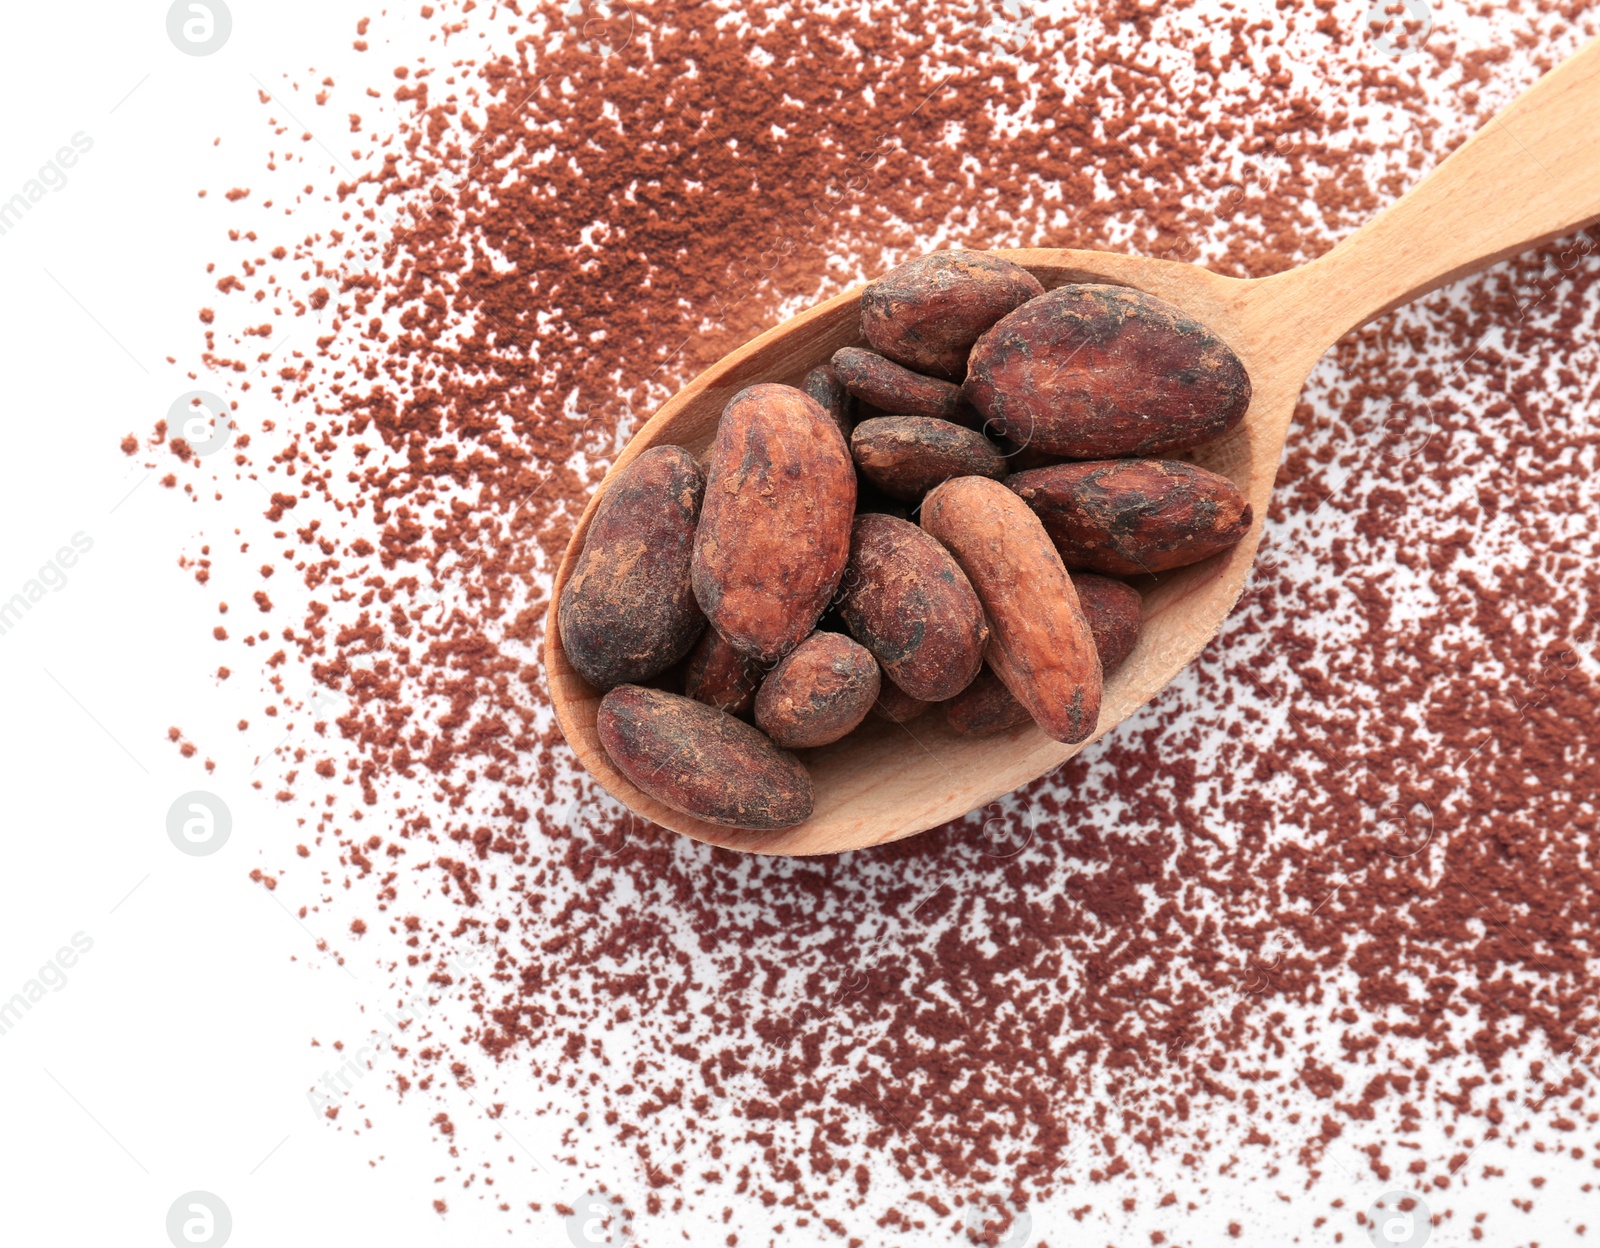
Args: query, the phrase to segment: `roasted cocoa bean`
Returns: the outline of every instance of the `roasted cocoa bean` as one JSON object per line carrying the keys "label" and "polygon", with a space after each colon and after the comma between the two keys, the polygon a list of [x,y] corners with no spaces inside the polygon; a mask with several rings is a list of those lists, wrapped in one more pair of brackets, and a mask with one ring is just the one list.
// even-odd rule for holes
{"label": "roasted cocoa bean", "polygon": [[933,703],[955,695],[974,678],[982,662],[989,631],[979,597],[956,559],[933,537],[912,523],[883,515],[858,515],[853,526],[850,562],[844,578],[841,613],[853,636],[873,654],[891,680],[911,696]]}
{"label": "roasted cocoa bean", "polygon": [[862,334],[877,353],[918,372],[959,382],[966,373],[968,355],[979,336],[1007,314],[1043,292],[1043,286],[1027,270],[990,253],[956,250],[933,253],[901,264],[865,289],[861,302]]}
{"label": "roasted cocoa bean", "polygon": [[610,759],[635,786],[664,805],[710,823],[739,828],[767,830],[787,828],[806,820],[814,806],[811,778],[797,758],[778,747],[751,725],[695,700],[659,690],[627,685],[612,690],[601,701],[596,722],[599,738]]}
{"label": "roasted cocoa bean", "polygon": [[1125,661],[1135,648],[1142,630],[1142,597],[1137,589],[1127,583],[1092,573],[1070,572],[1070,576],[1094,639],[1104,675],[1108,676]]}
{"label": "roasted cocoa bean", "polygon": [[801,389],[820,404],[839,427],[842,434],[848,442],[852,430],[854,401],[831,365],[822,365],[808,372],[802,383]]}
{"label": "roasted cocoa bean", "polygon": [[1088,740],[1097,725],[1103,686],[1101,666],[1089,626],[1061,558],[1038,519],[1021,498],[1001,484],[981,477],[964,477],[944,483],[923,499],[921,526],[948,549],[967,576],[982,603],[992,633],[985,659],[1045,733],[1056,740],[1072,744]]}
{"label": "roasted cocoa bean", "polygon": [[929,710],[933,704],[911,696],[886,677],[882,680],[878,697],[872,708],[872,715],[892,723],[902,724],[910,722]]}
{"label": "roasted cocoa bean", "polygon": [[592,516],[583,549],[561,594],[556,620],[564,650],[574,669],[598,690],[651,679],[683,657],[704,625],[704,617],[691,589],[690,567],[696,526],[701,513],[704,479],[691,454],[679,447],[657,446],[643,452],[611,481]]}
{"label": "roasted cocoa bean", "polygon": [[853,396],[890,414],[921,416],[957,422],[973,420],[972,414],[963,402],[960,388],[952,383],[913,372],[873,352],[857,348],[842,348],[831,357],[834,371]]}
{"label": "roasted cocoa bean", "polygon": [[881,678],[877,662],[865,648],[841,633],[817,632],[779,662],[767,676],[756,698],[754,710],[757,725],[780,747],[794,749],[821,746],[842,738],[860,724],[878,698]]}
{"label": "roasted cocoa bean", "polygon": [[972,683],[958,695],[944,703],[946,719],[952,729],[965,736],[986,737],[1028,723],[1031,718],[1028,711],[998,676],[987,665]]}
{"label": "roasted cocoa bean", "polygon": [[725,409],[712,446],[703,510],[693,548],[692,581],[696,598],[715,629],[736,648],[762,661],[773,662],[808,636],[834,592],[847,560],[857,481],[848,447],[836,424],[816,401],[793,387],[760,383],[737,393]]}
{"label": "roasted cocoa bean", "polygon": [[1006,482],[1040,517],[1067,566],[1120,576],[1160,572],[1191,564],[1233,546],[1249,531],[1253,511],[1240,490],[1224,476],[1185,462],[1172,460],[1110,460],[1057,465],[1016,474]]}
{"label": "roasted cocoa bean", "polygon": [[752,706],[763,675],[760,665],[734,648],[709,626],[700,640],[691,651],[685,670],[684,695],[731,714],[744,715]]}
{"label": "roasted cocoa bean", "polygon": [[1070,285],[1047,292],[1003,318],[978,340],[971,354],[963,395],[992,424],[991,433],[1054,455],[1082,459],[1158,454],[1210,442],[1238,424],[1248,408],[1252,387],[1241,360],[1216,334],[1172,305],[1136,290],[1108,285]]}
{"label": "roasted cocoa bean", "polygon": [[1001,480],[1007,473],[1007,461],[998,447],[979,433],[944,420],[907,416],[895,416],[867,420],[857,426],[851,438],[851,453],[862,474],[885,494],[902,501],[916,502],[933,487],[953,477],[976,475]]}

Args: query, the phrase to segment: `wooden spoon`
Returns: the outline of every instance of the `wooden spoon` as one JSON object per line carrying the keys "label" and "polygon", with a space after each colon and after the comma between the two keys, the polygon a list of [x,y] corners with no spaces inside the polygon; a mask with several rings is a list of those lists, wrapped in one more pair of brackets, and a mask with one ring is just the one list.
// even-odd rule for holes
{"label": "wooden spoon", "polygon": [[[1393,206],[1313,263],[1263,279],[1239,280],[1180,263],[1093,251],[1032,249],[996,252],[1033,272],[1047,289],[1080,281],[1132,286],[1171,302],[1218,333],[1241,357],[1253,382],[1253,400],[1241,426],[1196,454],[1197,462],[1230,476],[1252,502],[1255,522],[1248,536],[1230,551],[1166,575],[1145,594],[1145,631],[1136,652],[1108,681],[1095,739],[1117,726],[1167,685],[1216,633],[1240,595],[1256,550],[1297,397],[1316,362],[1344,333],[1444,285],[1600,218],[1600,39],[1537,83]],[[556,604],[578,556],[599,497],[617,473],[648,447],[665,443],[705,452],[726,402],[742,387],[765,380],[793,384],[843,346],[861,345],[858,286],[768,331],[709,368],[667,402],[621,453],[580,519],[555,578],[546,630],[545,659],[557,720],[580,760],[608,791],[641,816],[707,843],[773,855],[831,853],[894,841],[961,816],[1053,769],[1084,747],[1053,742],[1031,725],[987,739],[967,739],[950,732],[937,710],[902,726],[871,719],[850,738],[803,755],[816,784],[816,810],[804,824],[777,833],[757,833],[710,825],[668,808],[637,789],[612,765],[595,735],[598,694],[567,663],[556,624]],[[1587,255],[1594,245],[1585,238],[1573,254]]]}

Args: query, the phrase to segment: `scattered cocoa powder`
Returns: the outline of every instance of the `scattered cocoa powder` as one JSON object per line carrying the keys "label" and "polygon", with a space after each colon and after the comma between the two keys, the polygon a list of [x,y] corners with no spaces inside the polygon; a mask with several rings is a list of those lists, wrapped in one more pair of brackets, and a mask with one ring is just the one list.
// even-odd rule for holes
{"label": "scattered cocoa powder", "polygon": [[[227,454],[180,458],[183,478],[260,509],[244,532],[298,589],[245,644],[281,642],[299,685],[242,649],[227,656],[245,700],[256,670],[276,709],[254,784],[279,796],[301,829],[252,873],[319,932],[359,931],[373,970],[464,1021],[380,1058],[397,1093],[498,1122],[493,1086],[521,1080],[520,1114],[556,1123],[575,1191],[621,1189],[640,1226],[723,1209],[735,1191],[769,1207],[739,1242],[785,1242],[786,1229],[820,1225],[847,1242],[926,1236],[1052,1198],[1117,1235],[1124,1182],[1179,1240],[1242,1234],[1260,1212],[1157,1206],[1175,1176],[1266,1165],[1308,1226],[1324,1216],[1353,1243],[1362,1210],[1331,1206],[1314,1183],[1330,1172],[1425,1193],[1438,1217],[1465,1184],[1491,1185],[1519,1146],[1596,1164],[1592,1079],[1600,889],[1591,849],[1600,781],[1600,553],[1595,542],[1600,233],[1552,245],[1346,338],[1307,387],[1254,581],[1227,628],[1171,690],[1085,757],[968,819],[891,847],[813,862],[741,858],[641,826],[574,771],[549,712],[538,663],[550,571],[591,488],[632,429],[697,369],[794,309],[937,245],[1116,247],[1260,275],[1318,255],[1384,205],[1597,26],[1592,3],[1442,13],[1421,57],[1375,54],[1356,5],[1244,11],[1119,3],[1061,22],[973,17],[938,0],[906,10],[640,6],[608,27],[533,5],[437,6],[438,49],[335,123],[288,83],[338,163],[264,95],[270,192],[206,202],[227,215],[278,202],[273,238],[243,230],[220,244],[196,375],[240,404]],[[470,1161],[445,1133],[464,1188],[493,1160],[492,1200],[531,1216],[522,1176],[558,1161],[501,1141],[492,1158]],[[278,350],[256,332],[269,313],[294,331]]]}

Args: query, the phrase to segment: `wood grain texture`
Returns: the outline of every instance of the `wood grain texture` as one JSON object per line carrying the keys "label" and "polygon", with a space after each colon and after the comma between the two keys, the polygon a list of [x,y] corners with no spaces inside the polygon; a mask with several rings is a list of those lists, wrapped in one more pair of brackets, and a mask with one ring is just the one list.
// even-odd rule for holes
{"label": "wood grain texture", "polygon": [[[1211,328],[1241,357],[1252,379],[1252,401],[1242,424],[1193,458],[1234,481],[1251,503],[1255,522],[1237,547],[1199,563],[1155,578],[1145,597],[1145,628],[1134,654],[1108,679],[1095,739],[1114,728],[1163,688],[1210,641],[1237,600],[1248,577],[1295,404],[1310,369],[1338,337],[1382,313],[1504,258],[1600,219],[1600,162],[1594,159],[1594,135],[1600,131],[1600,42],[1592,42],[1505,110],[1398,203],[1316,262],[1271,277],[1242,281],[1169,261],[1088,251],[1018,250],[995,253],[1029,270],[1048,289],[1083,281],[1129,285],[1169,301]],[[895,840],[957,818],[1051,770],[1084,747],[1056,744],[1031,726],[986,739],[963,738],[931,714],[901,726],[871,718],[851,737],[808,756],[817,794],[814,812],[803,824],[775,833],[742,833],[689,819],[638,791],[611,765],[594,732],[599,695],[571,670],[552,619],[546,629],[546,669],[558,720],[580,761],[608,791],[646,818],[702,841],[755,852],[793,854],[833,853]],[[828,300],[760,336],[708,369],[665,404],[618,457],[612,475],[649,446],[673,442],[700,454],[709,444],[721,409],[738,389],[762,380],[796,384],[843,346],[861,345],[858,287]],[[583,514],[555,580],[552,603],[558,600],[606,482]]]}

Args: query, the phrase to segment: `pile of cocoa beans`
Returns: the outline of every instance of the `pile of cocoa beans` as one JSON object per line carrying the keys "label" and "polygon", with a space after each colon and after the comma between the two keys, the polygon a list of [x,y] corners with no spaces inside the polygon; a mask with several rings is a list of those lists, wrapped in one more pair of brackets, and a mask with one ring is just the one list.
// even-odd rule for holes
{"label": "pile of cocoa beans", "polygon": [[613,764],[638,788],[669,807],[713,824],[771,831],[804,822],[813,809],[813,783],[797,752],[846,737],[870,715],[906,725],[936,706],[954,732],[977,737],[1033,725],[1058,742],[1081,743],[1095,733],[1105,679],[1138,645],[1142,594],[1124,579],[1162,573],[1226,550],[1250,529],[1252,509],[1229,479],[1168,455],[1218,438],[1244,418],[1252,387],[1241,361],[1213,332],[1169,304],[1127,287],[1079,284],[1046,291],[1028,271],[990,254],[950,250],[905,263],[865,289],[861,304],[862,348],[844,348],[797,386],[752,384],[728,402],[704,463],[680,446],[651,447],[610,479],[557,608],[566,658],[603,695],[596,731]]}

